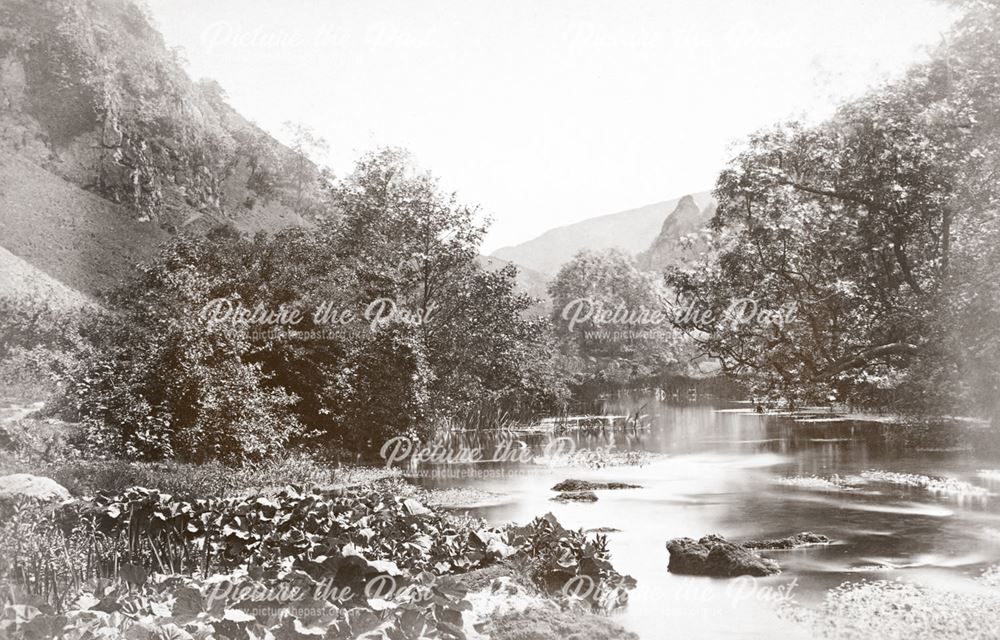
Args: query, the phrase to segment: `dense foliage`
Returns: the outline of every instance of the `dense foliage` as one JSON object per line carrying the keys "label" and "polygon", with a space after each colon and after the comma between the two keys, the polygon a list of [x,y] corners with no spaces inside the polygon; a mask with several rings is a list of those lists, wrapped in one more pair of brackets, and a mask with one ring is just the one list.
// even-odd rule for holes
{"label": "dense foliage", "polygon": [[56,392],[54,376],[66,371],[74,365],[74,354],[87,343],[78,330],[91,311],[84,307],[57,304],[43,297],[0,296],[0,390],[0,394],[11,393],[20,399],[38,399],[52,395]]}
{"label": "dense foliage", "polygon": [[[989,0],[958,3],[966,13],[928,63],[916,66],[905,77],[841,108],[835,117],[822,125],[785,124],[754,134],[717,180],[716,258],[695,268],[669,270],[667,280],[683,300],[694,301],[704,314],[684,319],[682,326],[699,340],[705,352],[720,359],[727,371],[752,381],[758,393],[802,401],[830,398],[857,403],[889,404],[901,409],[1000,415],[1000,303],[1000,222],[996,176],[1000,138],[997,119],[1000,82],[1000,5]],[[794,310],[789,322],[731,322],[725,315],[733,299],[752,299],[762,311]]]}
{"label": "dense foliage", "polygon": [[342,260],[350,266],[357,303],[368,305],[373,299],[387,298],[420,322],[420,337],[433,377],[430,382],[430,401],[435,411],[466,410],[485,401],[503,405],[512,411],[542,407],[560,399],[559,381],[550,371],[550,342],[547,322],[527,314],[536,301],[515,290],[515,268],[511,266],[492,272],[481,269],[476,258],[486,226],[476,221],[477,210],[456,202],[454,195],[442,193],[433,176],[415,170],[406,152],[396,149],[384,149],[361,158],[354,174],[337,190],[336,199],[341,215],[333,227]]}
{"label": "dense foliage", "polygon": [[6,584],[0,633],[9,638],[102,636],[155,637],[156,628],[170,629],[170,637],[271,637],[394,638],[464,638],[475,621],[464,619],[466,589],[453,576],[502,561],[531,564],[540,586],[560,598],[564,579],[582,575],[595,587],[582,602],[588,609],[609,610],[623,604],[635,581],[613,571],[603,540],[589,541],[582,533],[565,531],[550,514],[523,528],[491,529],[476,521],[449,518],[412,500],[379,490],[325,493],[290,486],[276,495],[223,500],[179,501],[155,491],[135,487],[117,495],[100,495],[94,501],[49,508],[25,503],[6,506],[1,566]]}
{"label": "dense foliage", "polygon": [[334,193],[340,213],[319,226],[251,237],[223,228],[204,236],[179,236],[106,300],[107,313],[97,314],[84,330],[90,341],[77,351],[77,365],[59,373],[65,384],[64,414],[87,423],[94,443],[128,458],[243,461],[259,459],[293,442],[362,451],[376,449],[392,435],[425,438],[435,425],[492,426],[464,423],[470,416],[494,420],[497,416],[555,408],[565,393],[554,370],[549,323],[526,313],[534,301],[514,290],[514,269],[485,272],[476,261],[482,230],[471,211],[440,192],[431,176],[414,171],[404,153],[388,150],[367,155]]}

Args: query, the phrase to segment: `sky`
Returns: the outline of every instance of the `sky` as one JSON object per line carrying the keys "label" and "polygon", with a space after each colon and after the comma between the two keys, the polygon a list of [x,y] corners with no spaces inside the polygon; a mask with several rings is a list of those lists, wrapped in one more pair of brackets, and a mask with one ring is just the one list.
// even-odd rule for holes
{"label": "sky", "polygon": [[330,151],[316,159],[344,176],[363,153],[385,145],[409,148],[419,165],[439,176],[442,186],[494,218],[483,253],[533,238],[552,227],[709,189],[735,147],[750,132],[788,118],[816,120],[831,114],[835,105],[899,74],[939,42],[953,15],[929,0],[213,0],[145,0],[169,47],[180,47],[191,77],[219,80],[234,108],[282,140],[284,121],[302,122],[327,140]]}

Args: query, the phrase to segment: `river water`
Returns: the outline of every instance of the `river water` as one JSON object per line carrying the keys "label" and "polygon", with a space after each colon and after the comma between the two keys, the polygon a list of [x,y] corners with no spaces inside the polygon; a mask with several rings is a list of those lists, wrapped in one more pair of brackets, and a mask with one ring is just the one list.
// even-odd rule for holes
{"label": "river water", "polygon": [[[802,607],[816,607],[828,590],[846,581],[899,578],[937,586],[963,583],[1000,560],[1000,452],[995,434],[987,427],[970,423],[953,427],[913,428],[880,422],[802,421],[788,417],[756,415],[737,404],[688,402],[638,395],[604,401],[605,413],[627,415],[645,406],[647,430],[568,434],[579,450],[655,453],[636,464],[599,468],[521,461],[423,466],[439,473],[421,482],[434,487],[474,487],[500,495],[495,502],[466,510],[493,523],[524,522],[550,511],[568,528],[616,528],[608,534],[614,567],[639,581],[618,621],[645,640],[664,638],[807,638],[800,628],[777,613],[780,601],[791,597]],[[718,533],[734,541],[792,535],[803,530],[824,534],[833,540],[832,545],[764,553],[781,564],[782,574],[752,581],[679,576],[668,573],[667,539]],[[600,491],[598,503],[557,503],[550,487],[566,477],[640,484],[642,489]],[[553,436],[535,434],[519,436],[535,454],[542,454]],[[492,451],[488,436],[456,437],[463,443]]]}

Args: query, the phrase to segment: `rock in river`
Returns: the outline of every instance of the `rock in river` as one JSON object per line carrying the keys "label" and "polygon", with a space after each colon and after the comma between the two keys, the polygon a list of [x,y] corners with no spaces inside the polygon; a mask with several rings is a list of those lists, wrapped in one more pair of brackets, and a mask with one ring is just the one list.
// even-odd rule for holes
{"label": "rock in river", "polygon": [[567,479],[552,487],[552,491],[570,492],[625,489],[642,488],[641,486],[617,482],[604,483],[575,479]]}
{"label": "rock in river", "polygon": [[679,538],[668,541],[667,546],[670,555],[668,569],[671,573],[723,577],[732,577],[744,575],[757,576],[765,576],[780,573],[780,568],[775,561],[761,557],[745,547],[728,541],[718,535],[708,535],[697,541],[689,538]]}
{"label": "rock in river", "polygon": [[596,502],[598,499],[595,493],[591,491],[565,491],[567,492],[562,492],[552,498],[552,500],[562,502]]}
{"label": "rock in river", "polygon": [[809,546],[821,544],[827,544],[831,541],[827,536],[810,532],[803,532],[784,538],[762,540],[754,540],[742,543],[742,546],[749,549],[792,549],[805,546]]}

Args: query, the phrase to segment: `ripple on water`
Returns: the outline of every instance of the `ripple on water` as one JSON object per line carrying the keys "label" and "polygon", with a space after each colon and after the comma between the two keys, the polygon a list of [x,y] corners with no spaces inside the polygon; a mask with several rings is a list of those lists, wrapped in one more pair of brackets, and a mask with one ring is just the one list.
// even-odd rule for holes
{"label": "ripple on water", "polygon": [[798,501],[811,502],[829,505],[836,508],[856,511],[933,517],[940,518],[950,517],[954,515],[954,511],[940,505],[924,503],[906,502],[863,502],[841,498],[836,498],[813,494],[796,494],[794,499]]}
{"label": "ripple on water", "polygon": [[847,502],[840,504],[841,508],[870,512],[925,516],[942,518],[954,516],[954,511],[938,505],[911,502],[903,503],[892,503],[886,504]]}

